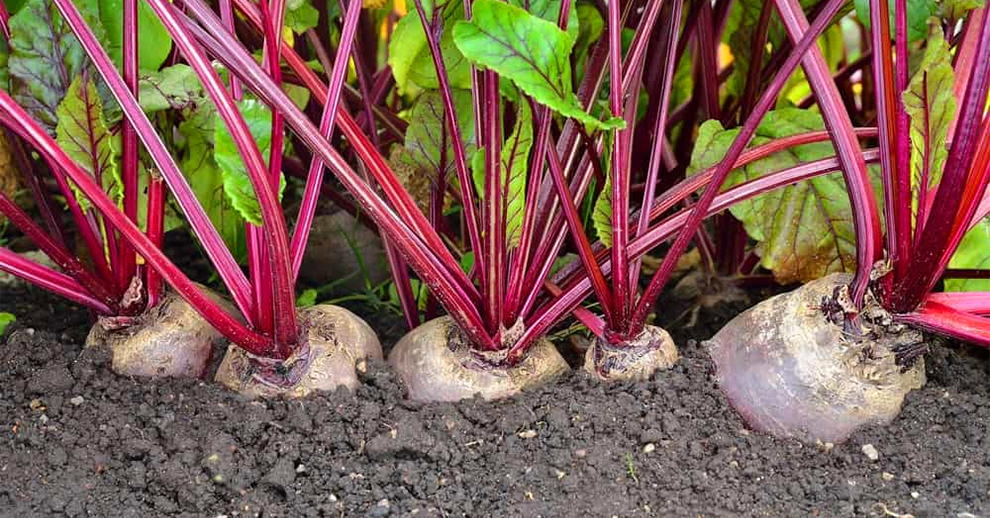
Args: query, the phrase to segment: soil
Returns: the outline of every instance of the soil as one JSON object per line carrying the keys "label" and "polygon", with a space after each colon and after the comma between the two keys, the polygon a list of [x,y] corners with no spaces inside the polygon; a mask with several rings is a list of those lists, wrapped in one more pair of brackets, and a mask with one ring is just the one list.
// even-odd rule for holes
{"label": "soil", "polygon": [[[87,313],[34,289],[4,287],[3,305],[20,319],[0,341],[0,517],[52,516],[193,517],[247,516],[290,517],[580,517],[897,516],[965,518],[990,514],[990,361],[984,351],[953,345],[939,348],[927,358],[929,385],[909,395],[902,415],[889,427],[861,431],[845,444],[810,446],[748,432],[712,382],[710,361],[697,340],[705,339],[739,308],[702,309],[694,329],[671,329],[683,357],[677,367],[646,382],[605,386],[577,372],[550,386],[505,401],[420,405],[405,401],[400,383],[383,363],[372,363],[355,393],[344,389],[299,400],[249,401],[206,382],[133,380],[111,374],[108,358],[80,349],[89,322]],[[381,315],[371,323],[383,332],[386,349],[396,340],[402,325]]]}

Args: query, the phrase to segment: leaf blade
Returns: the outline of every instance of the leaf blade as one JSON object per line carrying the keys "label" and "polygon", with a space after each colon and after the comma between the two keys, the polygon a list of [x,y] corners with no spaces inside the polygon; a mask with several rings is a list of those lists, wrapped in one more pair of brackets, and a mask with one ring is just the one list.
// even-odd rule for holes
{"label": "leaf blade", "polygon": [[[949,263],[949,268],[960,269],[990,269],[990,219],[985,218],[965,234]],[[990,279],[946,279],[945,284],[946,291],[990,291]]]}
{"label": "leaf blade", "polygon": [[[53,132],[58,121],[56,111],[74,78],[86,67],[88,62],[81,46],[54,3],[44,0],[30,0],[20,11],[9,19],[11,34],[8,64],[11,86],[11,93],[15,100],[40,122],[49,132]],[[94,0],[81,0],[75,3],[99,40],[105,38],[102,26],[95,15],[98,11]]]}
{"label": "leaf blade", "polygon": [[[222,173],[223,190],[231,204],[246,221],[259,227],[262,223],[261,212],[257,197],[238,149],[226,126],[217,114],[215,119],[215,139],[214,158]],[[247,99],[239,103],[239,108],[243,117],[263,156],[267,160],[271,144],[271,113],[265,105],[254,99]],[[280,173],[279,178],[278,195],[280,199],[285,187],[285,177]]]}
{"label": "leaf blade", "polygon": [[[761,257],[761,265],[771,271],[779,283],[806,282],[836,271],[849,271],[855,268],[855,232],[852,225],[851,209],[841,173],[835,172],[762,194],[733,206],[729,211],[742,222],[748,235],[756,241]],[[830,143],[824,142],[793,147],[731,171],[722,189],[727,189],[753,179],[802,163],[835,155]],[[821,116],[808,110],[787,108],[768,112],[751,145],[758,145],[766,141],[825,128]],[[723,130],[718,123],[709,121],[702,125],[689,169],[689,175],[720,162],[739,130]]]}
{"label": "leaf blade", "polygon": [[948,155],[947,140],[952,118],[955,114],[954,79],[951,54],[948,43],[943,39],[941,28],[931,34],[921,65],[902,96],[905,109],[910,118],[912,210],[916,212],[921,188],[930,189],[939,184],[943,167]]}
{"label": "leaf blade", "polygon": [[624,121],[618,117],[602,121],[585,112],[571,89],[571,71],[569,58],[575,41],[554,23],[539,18],[518,7],[493,0],[477,0],[473,8],[473,20],[458,22],[454,27],[454,41],[462,53],[477,66],[493,70],[499,74],[512,80],[515,85],[537,101],[563,115],[600,129],[624,128]]}
{"label": "leaf blade", "polygon": [[[70,85],[65,97],[55,110],[59,121],[56,127],[56,141],[65,153],[84,170],[96,179],[112,199],[119,204],[123,202],[123,182],[120,173],[116,150],[113,144],[113,136],[108,127],[105,117],[103,103],[93,82],[89,79],[87,73],[76,77]],[[90,206],[88,198],[77,190],[75,196],[84,211]]]}

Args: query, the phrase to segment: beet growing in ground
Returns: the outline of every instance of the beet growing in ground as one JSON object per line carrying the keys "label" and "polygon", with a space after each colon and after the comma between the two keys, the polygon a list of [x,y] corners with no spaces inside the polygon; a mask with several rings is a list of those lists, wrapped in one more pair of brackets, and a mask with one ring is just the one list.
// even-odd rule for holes
{"label": "beet growing in ground", "polygon": [[[703,350],[683,333],[675,333],[683,356],[678,366],[647,383],[603,386],[577,373],[554,385],[507,401],[416,406],[405,401],[395,376],[381,362],[370,365],[356,394],[343,390],[299,400],[247,401],[214,385],[187,381],[136,382],[111,374],[107,358],[80,353],[86,315],[37,292],[4,287],[4,304],[23,317],[0,345],[0,516],[119,516],[210,517],[221,516],[522,516],[526,517],[619,516],[729,517],[744,516],[885,516],[885,512],[936,517],[982,516],[990,510],[990,371],[986,355],[972,349],[944,348],[928,358],[929,385],[909,395],[904,412],[891,427],[860,432],[845,445],[815,448],[747,432],[712,382],[711,364]],[[712,330],[704,330],[693,338],[707,338]]]}

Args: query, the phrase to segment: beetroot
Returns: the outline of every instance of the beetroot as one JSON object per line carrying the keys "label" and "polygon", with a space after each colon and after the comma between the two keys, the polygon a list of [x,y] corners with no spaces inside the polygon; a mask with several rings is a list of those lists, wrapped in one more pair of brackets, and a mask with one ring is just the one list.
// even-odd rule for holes
{"label": "beetroot", "polygon": [[472,397],[477,394],[488,400],[507,397],[546,383],[570,369],[550,340],[540,339],[527,351],[519,363],[506,366],[504,352],[483,352],[471,347],[463,334],[449,317],[441,317],[425,323],[410,332],[398,342],[387,360],[406,385],[410,399],[418,401],[455,401]]}
{"label": "beetroot", "polygon": [[851,277],[845,274],[834,274],[787,293],[767,299],[734,319],[715,335],[708,344],[717,372],[717,381],[732,405],[753,429],[782,437],[794,437],[807,442],[819,441],[840,443],[862,426],[889,423],[898,415],[906,393],[925,385],[924,360],[899,361],[900,353],[921,342],[921,333],[903,325],[890,324],[883,310],[873,302],[862,313],[863,330],[853,334],[827,318],[825,308],[836,289],[846,287]]}

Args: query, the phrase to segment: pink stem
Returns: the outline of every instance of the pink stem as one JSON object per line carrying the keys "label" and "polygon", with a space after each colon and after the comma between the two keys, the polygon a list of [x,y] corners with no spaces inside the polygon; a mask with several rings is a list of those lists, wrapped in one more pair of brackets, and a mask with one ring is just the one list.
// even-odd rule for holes
{"label": "pink stem", "polygon": [[0,111],[6,112],[24,132],[26,140],[42,154],[47,156],[56,163],[63,164],[65,172],[113,227],[117,229],[146,260],[152,267],[157,269],[168,283],[216,329],[229,339],[253,353],[257,354],[270,347],[270,339],[257,334],[226,313],[194,283],[187,278],[136,226],[103,191],[90,175],[81,169],[35,121],[5,92],[0,89]]}
{"label": "pink stem", "polygon": [[[767,175],[736,186],[716,196],[706,212],[709,216],[760,194],[834,171],[841,168],[839,158],[832,157],[803,164]],[[563,292],[533,314],[527,321],[526,331],[509,354],[516,358],[531,345],[536,338],[543,335],[549,328],[576,308],[592,291],[591,282],[583,270],[580,276],[564,285]],[[684,227],[693,211],[694,207],[685,209],[653,226],[647,233],[634,239],[630,244],[630,257],[638,257],[659,245]],[[868,162],[878,161],[879,154],[877,150],[863,151],[863,158]],[[607,276],[612,270],[612,264],[606,255],[601,255],[602,270]],[[702,188],[710,179],[700,183]]]}
{"label": "pink stem", "polygon": [[961,310],[947,304],[934,301],[929,298],[915,312],[899,315],[893,315],[896,320],[914,325],[939,334],[959,339],[975,345],[990,347],[990,320]]}
{"label": "pink stem", "polygon": [[[348,71],[347,65],[358,22],[361,9],[356,0],[351,0],[351,6],[344,15],[344,22],[331,76],[320,124],[320,132],[328,141],[332,136],[339,106],[341,89]],[[323,180],[324,166],[317,155],[313,155],[307,175],[307,180],[291,245],[292,262],[294,278],[297,277],[311,229]]]}
{"label": "pink stem", "polygon": [[950,306],[959,311],[981,315],[990,315],[990,292],[939,292],[930,294],[926,299],[927,303],[938,303],[943,305]]}
{"label": "pink stem", "polygon": [[137,131],[139,137],[163,175],[190,224],[238,306],[244,315],[251,315],[251,290],[246,278],[196,198],[184,176],[138,103],[133,97],[103,48],[93,34],[72,2],[68,0],[54,0],[60,10],[123,110],[124,115]]}
{"label": "pink stem", "polygon": [[79,260],[42,230],[31,218],[28,214],[7,197],[4,193],[0,191],[0,214],[4,215],[65,272],[74,279],[91,294],[101,301],[104,306],[110,308],[114,313],[118,310],[116,297],[108,285],[102,280],[97,278],[86,269]]}
{"label": "pink stem", "polygon": [[67,275],[55,271],[23,257],[3,247],[0,247],[0,270],[4,271],[64,298],[83,305],[103,315],[112,315],[116,312],[97,299],[89,295],[87,290],[75,280]]}
{"label": "pink stem", "polygon": [[[124,190],[124,212],[133,222],[137,222],[138,213],[140,164],[138,160],[138,139],[134,126],[125,120],[122,126],[122,152],[121,167]],[[123,79],[132,95],[137,100],[139,95],[138,80],[138,0],[123,0]],[[126,290],[136,272],[136,254],[122,239],[119,245],[119,267],[116,272],[118,285]]]}
{"label": "pink stem", "polygon": [[[408,217],[399,214],[375,193],[373,189],[354,172],[349,165],[282,91],[270,83],[264,73],[244,49],[237,46],[225,46],[190,21],[188,27],[231,70],[252,86],[259,97],[283,112],[289,125],[307,147],[319,155],[356,200],[396,244],[423,279],[434,290],[450,314],[474,343],[481,347],[491,347],[492,339],[487,333],[476,308],[476,299],[462,288],[469,281],[442,242],[439,248],[430,245],[431,241],[440,241],[439,235],[427,224],[422,232],[415,224],[417,215],[425,221],[423,215],[385,163],[378,151],[358,129],[355,121],[343,110],[338,110],[338,122],[357,154],[368,167],[395,206],[409,205],[414,212]],[[326,87],[305,67],[305,63],[286,45],[284,51],[291,67],[319,97],[326,97]],[[214,27],[213,13],[206,10],[196,14],[206,27]],[[451,270],[443,263],[447,256],[457,271]],[[197,5],[204,7],[198,0],[187,0],[187,7]]]}
{"label": "pink stem", "polygon": [[274,322],[275,354],[278,358],[287,358],[297,342],[297,333],[293,286],[290,273],[288,238],[285,220],[275,188],[266,173],[266,168],[256,143],[233,100],[224,88],[210,62],[199,45],[176,15],[175,7],[166,0],[148,0],[148,3],[171,35],[173,40],[199,78],[228,129],[243,159],[259,204],[269,259],[271,263]]}

